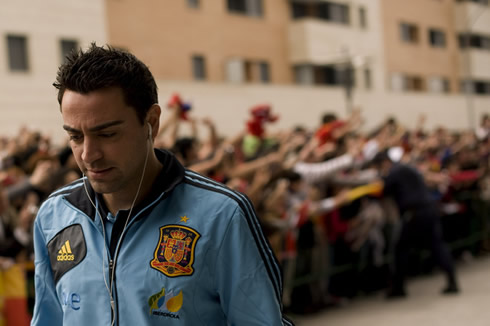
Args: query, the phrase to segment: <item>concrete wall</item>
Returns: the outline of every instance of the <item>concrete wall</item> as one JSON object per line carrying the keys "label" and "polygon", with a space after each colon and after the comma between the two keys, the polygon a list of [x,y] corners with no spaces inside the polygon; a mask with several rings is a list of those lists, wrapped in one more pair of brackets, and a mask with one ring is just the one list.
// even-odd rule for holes
{"label": "concrete wall", "polygon": [[[342,118],[346,116],[344,94],[342,90],[323,87],[272,86],[248,85],[243,86],[219,83],[170,82],[158,80],[160,102],[162,106],[162,122],[168,114],[165,104],[173,92],[179,92],[185,101],[189,101],[193,103],[192,115],[198,118],[210,117],[216,122],[219,133],[226,136],[234,135],[245,128],[245,122],[249,117],[249,108],[254,105],[264,103],[272,105],[274,111],[280,115],[280,121],[269,126],[271,131],[300,125],[310,128],[317,126],[323,113],[330,111]],[[354,95],[354,104],[361,108],[366,122],[361,131],[369,131],[389,116],[394,116],[408,127],[414,127],[418,116],[422,112],[427,115],[427,127],[446,126],[452,129],[469,128],[468,102],[464,95],[453,95],[447,96],[424,94],[386,94],[358,91]],[[42,101],[25,101],[11,100],[12,109],[2,110],[1,129],[0,134],[11,134],[17,131],[20,126],[24,124],[52,135],[57,143],[65,141],[65,132],[61,129],[62,122],[53,90],[41,92],[43,97]],[[478,119],[482,112],[490,113],[489,99],[482,97],[471,97],[473,118]],[[188,133],[190,129],[183,127],[183,134]],[[26,94],[18,92],[19,97]]]}
{"label": "concrete wall", "polygon": [[[20,125],[26,125],[33,128],[46,130],[58,138],[64,133],[61,128],[61,118],[58,104],[56,100],[56,92],[52,84],[56,77],[57,68],[62,62],[59,40],[63,38],[73,39],[77,40],[80,46],[85,47],[92,41],[96,41],[101,44],[106,42],[105,25],[105,9],[103,0],[86,0],[82,1],[72,0],[18,0],[14,1],[0,0],[0,134],[12,134],[16,133]],[[25,72],[10,72],[8,66],[6,35],[10,33],[27,36],[29,71]]]}
{"label": "concrete wall", "polygon": [[468,53],[467,50],[462,52],[459,57],[460,57],[461,77],[463,78],[468,76],[468,67],[472,79],[481,80],[490,80],[490,50],[481,50],[471,48]]}
{"label": "concrete wall", "polygon": [[[173,92],[178,91],[184,99],[193,103],[192,115],[199,117],[210,116],[216,121],[219,133],[226,135],[234,135],[245,127],[245,122],[249,117],[248,109],[256,104],[265,103],[271,104],[274,112],[280,114],[280,121],[276,124],[270,124],[271,130],[291,127],[301,125],[310,128],[317,126],[323,113],[329,111],[334,112],[340,117],[346,117],[344,94],[342,90],[323,87],[271,86],[238,86],[223,84],[208,84],[159,81],[160,103],[164,104]],[[397,118],[408,127],[414,127],[420,113],[425,113],[427,117],[427,127],[446,126],[452,129],[460,129],[469,128],[469,119],[467,99],[462,95],[407,94],[387,94],[359,91],[354,93],[354,104],[362,109],[366,122],[361,131],[367,131],[373,128],[389,116],[393,116]],[[472,97],[472,113],[477,118],[484,112],[490,112],[489,99],[482,97]],[[162,121],[167,112],[164,107]]]}

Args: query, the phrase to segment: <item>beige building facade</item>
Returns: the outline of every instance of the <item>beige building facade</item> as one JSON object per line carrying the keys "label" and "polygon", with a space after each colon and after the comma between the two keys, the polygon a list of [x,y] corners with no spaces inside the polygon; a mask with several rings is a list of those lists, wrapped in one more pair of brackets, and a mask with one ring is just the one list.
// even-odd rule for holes
{"label": "beige building facade", "polygon": [[78,1],[74,0],[48,0],[44,1],[24,0],[9,1],[0,0],[0,135],[16,135],[21,125],[48,133],[58,140],[63,140],[66,133],[61,127],[61,117],[56,97],[56,91],[52,85],[55,80],[58,66],[63,62],[65,54],[73,48],[81,46],[86,47],[90,42],[95,41],[102,44],[106,42],[105,9],[103,1],[97,0]]}
{"label": "beige building facade", "polygon": [[[490,13],[488,0],[414,0],[410,1],[396,0],[382,0],[382,18],[384,25],[384,37],[387,91],[412,94],[417,93],[430,95],[439,94],[466,98],[461,110],[466,112],[466,120],[468,126],[476,126],[480,115],[488,110],[490,91]],[[487,104],[478,108],[477,102]]]}
{"label": "beige building facade", "polygon": [[[127,49],[147,63],[157,79],[160,99],[163,106],[175,91],[194,105],[192,113],[196,118],[208,116],[214,119],[221,134],[231,135],[243,129],[251,107],[263,103],[271,104],[280,117],[280,122],[272,129],[301,125],[309,128],[318,125],[321,115],[328,110],[344,118],[353,107],[361,107],[366,121],[364,129],[369,130],[390,115],[398,118],[409,127],[415,125],[419,113],[426,113],[428,127],[443,125],[455,129],[466,128],[473,125],[481,114],[490,111],[490,16],[488,0],[173,0],[88,0],[83,2],[54,0],[39,2],[32,0],[21,0],[14,2],[1,1],[0,30],[3,40],[0,44],[0,134],[13,134],[24,124],[44,131],[63,141],[55,89],[51,86],[64,51],[73,46],[86,47],[92,40]],[[468,47],[461,40],[467,34]]]}
{"label": "beige building facade", "polygon": [[[471,101],[472,116],[468,116],[467,99],[460,86],[463,74],[462,57],[458,42],[457,7],[476,5],[448,0],[286,0],[270,0],[162,1],[156,2],[129,0],[123,1],[107,0],[108,24],[108,38],[113,45],[129,49],[148,63],[159,82],[161,103],[176,90],[195,104],[195,115],[212,115],[226,134],[241,129],[250,107],[258,103],[271,103],[281,114],[283,127],[301,123],[309,127],[316,125],[323,111],[332,111],[344,117],[352,107],[360,107],[366,114],[366,130],[390,115],[398,117],[410,126],[416,123],[418,113],[427,113],[429,126],[443,124],[451,128],[463,128],[472,125],[474,118],[488,109],[489,97],[479,95]],[[484,62],[485,58],[476,58],[474,62]],[[352,91],[346,92],[347,85]]]}
{"label": "beige building facade", "polygon": [[148,64],[156,77],[168,80],[204,80],[208,82],[259,82],[281,84],[289,84],[292,80],[288,62],[287,40],[288,36],[288,2],[283,0],[253,1],[242,2],[247,6],[227,6],[226,1],[221,0],[207,1],[186,1],[164,0],[160,1],[138,0],[119,1],[115,0],[107,0],[108,24],[108,33],[111,44],[127,48]]}
{"label": "beige building facade", "polygon": [[405,91],[443,93],[459,93],[460,70],[458,58],[458,47],[454,23],[453,0],[413,0],[409,1],[399,0],[382,0],[382,17],[384,24],[384,42],[386,54],[386,69],[389,83],[386,88],[395,91]]}

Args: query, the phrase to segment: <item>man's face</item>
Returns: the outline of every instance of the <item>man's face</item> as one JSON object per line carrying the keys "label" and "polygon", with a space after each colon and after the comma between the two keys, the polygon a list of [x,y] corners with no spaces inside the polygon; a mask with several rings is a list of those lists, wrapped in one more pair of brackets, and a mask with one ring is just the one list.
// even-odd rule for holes
{"label": "man's face", "polygon": [[135,109],[125,103],[121,89],[117,88],[111,88],[94,91],[84,95],[67,89],[62,97],[61,110],[64,123],[63,128],[67,131],[70,137],[70,144],[76,161],[80,169],[88,178],[95,191],[100,193],[127,196],[133,196],[142,175],[143,167],[149,144],[147,140],[148,132],[146,124],[142,125],[138,119]]}

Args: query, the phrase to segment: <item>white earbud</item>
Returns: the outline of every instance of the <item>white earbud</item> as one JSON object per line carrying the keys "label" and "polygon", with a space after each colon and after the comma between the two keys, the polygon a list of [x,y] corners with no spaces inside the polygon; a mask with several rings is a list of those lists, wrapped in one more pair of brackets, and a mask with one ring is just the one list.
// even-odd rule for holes
{"label": "white earbud", "polygon": [[150,123],[148,121],[148,128],[149,126],[148,133],[148,138],[151,142],[152,138],[152,127]]}

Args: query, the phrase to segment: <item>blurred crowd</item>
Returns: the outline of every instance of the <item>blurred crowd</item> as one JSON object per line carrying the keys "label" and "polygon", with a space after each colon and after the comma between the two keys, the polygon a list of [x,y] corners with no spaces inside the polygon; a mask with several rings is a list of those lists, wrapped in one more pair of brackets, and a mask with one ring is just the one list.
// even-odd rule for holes
{"label": "blurred crowd", "polygon": [[[197,118],[194,109],[176,94],[167,102],[155,147],[171,151],[186,167],[211,178],[247,195],[252,201],[275,253],[283,268],[284,284],[283,302],[286,308],[296,313],[306,313],[329,305],[342,303],[357,295],[387,288],[400,221],[399,209],[393,199],[384,195],[379,181],[382,176],[373,161],[378,153],[386,153],[392,161],[412,166],[421,174],[440,210],[445,242],[450,243],[453,256],[476,255],[490,248],[488,241],[488,204],[490,197],[489,153],[490,149],[490,118],[484,115],[477,130],[449,130],[443,126],[430,130],[425,127],[425,118],[421,115],[416,127],[409,129],[392,117],[372,130],[361,131],[366,118],[358,108],[343,120],[326,111],[312,129],[299,125],[289,129],[281,128],[280,110],[265,104],[250,108],[250,117],[232,137],[222,137],[212,118]],[[39,206],[52,191],[81,177],[69,146],[54,145],[51,139],[40,132],[24,126],[15,137],[0,136],[0,270],[4,271],[16,264],[29,264],[33,259],[31,226]],[[416,274],[431,268],[419,251],[414,251],[411,260],[411,272]]]}

